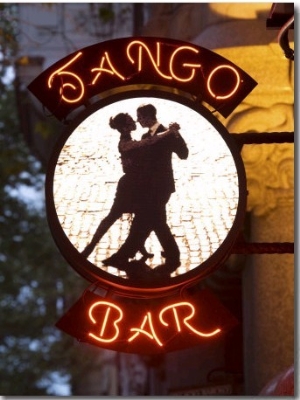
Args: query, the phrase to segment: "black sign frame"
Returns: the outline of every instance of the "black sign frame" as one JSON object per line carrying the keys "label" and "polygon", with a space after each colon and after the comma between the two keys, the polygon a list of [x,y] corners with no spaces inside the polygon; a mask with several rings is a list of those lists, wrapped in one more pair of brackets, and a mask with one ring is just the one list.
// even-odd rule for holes
{"label": "black sign frame", "polygon": [[[241,230],[246,212],[246,199],[247,195],[244,165],[238,148],[235,141],[220,121],[209,111],[204,107],[183,96],[158,90],[133,90],[129,92],[115,94],[92,105],[76,117],[68,126],[57,142],[49,163],[46,178],[46,203],[48,222],[56,244],[61,252],[73,269],[90,282],[98,282],[100,286],[108,290],[112,288],[120,293],[136,295],[157,296],[179,290],[182,286],[193,285],[208,276],[222,265],[229,256]],[[82,256],[72,244],[61,227],[55,208],[53,192],[53,181],[58,157],[63,146],[76,127],[86,118],[103,107],[125,99],[139,97],[156,97],[177,102],[186,106],[200,114],[214,126],[221,135],[232,154],[238,175],[239,185],[239,200],[235,220],[226,238],[218,250],[202,264],[193,270],[180,276],[165,278],[159,281],[137,282],[123,279],[103,271]]]}

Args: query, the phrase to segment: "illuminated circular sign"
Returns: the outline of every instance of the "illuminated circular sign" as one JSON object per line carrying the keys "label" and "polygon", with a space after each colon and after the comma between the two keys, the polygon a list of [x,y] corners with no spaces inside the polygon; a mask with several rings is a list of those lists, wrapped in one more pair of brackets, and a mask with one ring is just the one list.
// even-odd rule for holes
{"label": "illuminated circular sign", "polygon": [[[69,125],[57,144],[50,161],[46,179],[46,202],[49,225],[56,243],[64,257],[77,272],[91,282],[97,282],[104,287],[137,294],[159,295],[187,284],[193,284],[215,271],[229,255],[240,231],[246,208],[246,183],[243,163],[234,141],[223,125],[205,108],[187,99],[167,92],[143,90],[117,94],[96,103],[91,106]],[[140,105],[152,104],[157,112],[157,120],[167,129],[172,122],[180,125],[179,133],[169,132],[161,134],[159,139],[140,139],[147,131],[137,113]],[[109,122],[122,112],[130,115],[134,121],[129,133],[135,144],[135,148],[129,147],[125,156],[120,145],[120,132]],[[123,259],[117,256],[132,233],[133,226],[141,230],[139,246],[135,253]],[[172,179],[174,186],[167,197],[162,183]],[[134,175],[127,175],[133,171],[127,168],[131,161],[130,150],[135,160]],[[177,151],[169,143],[181,142],[181,150]],[[123,190],[129,178],[131,190]],[[135,203],[135,208],[128,207],[128,194],[131,204]],[[175,256],[170,263],[170,254]]]}

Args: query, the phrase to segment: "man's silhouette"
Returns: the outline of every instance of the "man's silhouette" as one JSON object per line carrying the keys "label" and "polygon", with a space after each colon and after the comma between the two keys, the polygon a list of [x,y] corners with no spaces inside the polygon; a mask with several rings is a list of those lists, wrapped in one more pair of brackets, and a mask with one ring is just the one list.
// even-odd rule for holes
{"label": "man's silhouette", "polygon": [[[146,140],[137,141],[132,139],[131,132],[136,129],[136,123],[128,113],[118,113],[115,117],[111,117],[109,121],[109,125],[111,129],[116,129],[120,134],[120,140],[118,144],[118,148],[122,165],[123,174],[118,183],[116,193],[112,207],[106,217],[102,220],[97,228],[91,241],[82,252],[83,256],[88,257],[92,252],[99,241],[113,224],[121,217],[123,213],[136,213],[136,209],[139,198],[140,189],[139,184],[141,158],[143,158],[143,149],[148,146],[151,146],[161,140],[167,135],[177,132],[177,128],[178,124],[171,124],[167,130],[159,135],[154,136]],[[145,259],[155,256],[147,252],[143,245],[139,250]]]}
{"label": "man's silhouette", "polygon": [[[180,159],[186,159],[188,156],[188,149],[184,140],[178,132],[169,135],[152,146],[145,148],[143,155],[143,160],[140,170],[138,187],[140,187],[139,200],[139,207],[133,220],[129,234],[121,248],[113,255],[102,262],[106,265],[113,265],[119,267],[127,263],[129,258],[133,258],[137,250],[150,234],[152,230],[154,231],[164,251],[165,263],[157,268],[169,274],[176,269],[180,264],[180,254],[178,246],[173,236],[167,223],[166,205],[175,189],[174,179],[172,165],[172,154],[175,152]],[[166,130],[166,128],[157,121],[156,114],[156,108],[151,104],[147,104],[139,107],[137,110],[137,119],[142,127],[148,127],[149,131],[141,137],[143,140]]]}

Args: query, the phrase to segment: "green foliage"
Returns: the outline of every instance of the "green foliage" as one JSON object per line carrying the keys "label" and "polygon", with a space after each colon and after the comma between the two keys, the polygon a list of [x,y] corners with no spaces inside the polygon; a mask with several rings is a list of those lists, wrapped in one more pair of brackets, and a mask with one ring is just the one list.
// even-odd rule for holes
{"label": "green foliage", "polygon": [[[17,31],[16,3],[0,4],[0,292],[0,394],[7,396],[41,396],[58,394],[53,389],[58,377],[62,377],[69,383],[71,396],[83,392],[85,387],[82,382],[90,372],[97,371],[94,375],[97,380],[101,363],[101,350],[94,347],[75,345],[73,338],[58,330],[54,324],[79,298],[88,285],[63,259],[52,239],[48,225],[44,205],[44,177],[43,167],[30,152],[19,125],[19,119],[14,82],[14,62],[17,50],[17,42],[14,37]],[[48,138],[54,127],[42,120],[32,128],[44,138]],[[103,6],[98,13],[103,23],[109,23],[115,17],[112,8]],[[51,7],[51,3],[46,3],[44,7]]]}
{"label": "green foliage", "polygon": [[115,16],[114,10],[111,7],[107,6],[101,6],[98,11],[99,19],[105,24],[112,22],[114,20]]}
{"label": "green foliage", "polygon": [[[1,20],[0,31],[0,49],[2,58],[0,80],[0,240],[0,394],[8,396],[29,396],[55,394],[52,388],[57,374],[70,380],[75,366],[77,366],[77,372],[82,373],[80,359],[83,355],[73,346],[73,339],[60,332],[55,326],[56,322],[79,297],[88,284],[72,270],[62,258],[53,242],[46,219],[44,207],[38,207],[35,198],[43,205],[44,178],[41,165],[30,153],[19,128],[14,86],[13,81],[5,83],[9,58],[14,52],[14,47],[9,47],[11,42],[5,42],[5,37],[9,34],[13,44],[13,22],[10,11],[2,3],[0,7],[1,17],[5,16],[6,21]],[[26,193],[31,193],[30,203],[26,197]]]}
{"label": "green foliage", "polygon": [[0,268],[1,272],[0,283],[1,296],[0,307],[0,335],[1,339],[0,352],[0,392],[4,395],[44,395],[49,394],[49,387],[43,387],[44,378],[53,371],[62,371],[65,375],[68,369],[62,361],[58,362],[58,354],[53,351],[61,340],[61,333],[53,326],[69,304],[66,304],[66,295],[74,299],[80,295],[84,285],[75,275],[61,258],[50,238],[45,216],[41,210],[38,214],[35,209],[29,209],[25,203],[16,198],[11,198],[8,193],[1,203],[1,235]]}
{"label": "green foliage", "polygon": [[[52,240],[47,223],[44,208],[38,208],[32,200],[30,204],[23,196],[29,190],[42,198],[44,177],[41,171],[40,164],[31,156],[19,130],[14,99],[14,91],[8,86],[0,93],[0,175],[1,179],[0,192],[0,287],[1,294],[0,305],[0,394],[5,395],[45,395],[50,394],[51,373],[60,371],[64,375],[71,375],[68,371],[68,362],[58,361],[58,355],[53,351],[53,347],[58,348],[63,336],[55,327],[55,323],[66,310],[81,294],[87,284],[77,276],[61,257]],[[72,340],[64,337],[63,346],[72,349]]]}
{"label": "green foliage", "polygon": [[11,65],[13,57],[16,52],[17,48],[17,42],[15,39],[15,25],[16,21],[15,16],[16,8],[15,4],[8,4],[0,3],[0,78],[2,78],[5,74],[7,67]]}
{"label": "green foliage", "polygon": [[41,188],[42,176],[38,173],[42,171],[40,166],[30,154],[22,136],[19,130],[18,121],[18,117],[16,109],[15,94],[12,88],[8,85],[4,85],[0,95],[0,171],[1,173],[0,178],[1,188],[12,188],[22,184],[29,185],[35,185]]}
{"label": "green foliage", "polygon": [[55,124],[51,125],[49,120],[45,121],[46,120],[38,120],[35,125],[34,129],[36,134],[40,135],[43,139],[46,139],[50,137],[55,133],[54,129],[56,126]]}

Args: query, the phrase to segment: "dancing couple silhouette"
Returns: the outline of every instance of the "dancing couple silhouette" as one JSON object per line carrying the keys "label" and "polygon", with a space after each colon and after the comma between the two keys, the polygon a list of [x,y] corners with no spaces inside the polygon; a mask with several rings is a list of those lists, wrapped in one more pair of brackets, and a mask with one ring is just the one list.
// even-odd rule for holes
{"label": "dancing couple silhouette", "polygon": [[[133,140],[131,134],[136,128],[136,123],[128,113],[122,113],[110,118],[109,124],[112,129],[116,129],[120,134],[120,138],[118,146],[124,175],[118,181],[114,202],[109,213],[100,223],[93,236],[91,241],[82,252],[83,256],[88,257],[106,232],[124,213],[130,213],[134,215],[128,236],[117,252],[101,262],[107,266],[113,266],[126,272],[130,271],[130,259],[134,258],[139,251],[142,255],[141,263],[155,255],[145,250],[145,243],[151,232],[155,233],[163,249],[161,253],[165,259],[164,263],[154,268],[152,272],[159,277],[168,276],[180,266],[180,252],[178,246],[167,222],[166,206],[172,193],[175,192],[175,185],[172,164],[172,156],[174,152],[182,160],[187,159],[189,153],[187,145],[179,132],[180,127],[178,123],[171,123],[167,129],[156,119],[157,109],[151,104],[145,104],[137,108],[137,120],[143,128],[148,128],[148,132],[142,135],[141,140]],[[138,268],[135,261],[134,266]]]}

